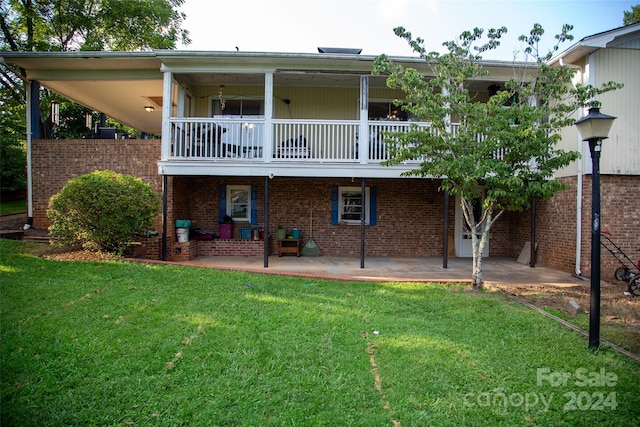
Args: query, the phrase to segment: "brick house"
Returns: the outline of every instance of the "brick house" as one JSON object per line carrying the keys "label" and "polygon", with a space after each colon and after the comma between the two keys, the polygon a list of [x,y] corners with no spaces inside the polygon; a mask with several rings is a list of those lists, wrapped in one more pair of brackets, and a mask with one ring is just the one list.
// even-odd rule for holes
{"label": "brick house", "polygon": [[[29,215],[35,227],[47,228],[46,208],[49,199],[72,177],[101,168],[143,177],[163,198],[163,211],[157,222],[160,237],[148,242],[148,257],[180,260],[205,255],[259,255],[278,254],[277,226],[302,230],[301,246],[311,235],[324,255],[459,257],[471,256],[470,240],[457,201],[439,190],[439,180],[401,176],[418,165],[410,163],[389,167],[380,164],[388,157],[382,138],[383,131],[405,128],[413,120],[391,103],[403,94],[386,87],[384,77],[372,76],[373,58],[348,49],[322,49],[316,54],[168,51],[136,52],[78,52],[6,53],[4,62],[27,69],[31,118],[36,123],[39,84],[150,135],[161,135],[158,139],[121,139],[104,129],[109,138],[68,141],[39,139],[35,128],[28,136],[32,156]],[[583,82],[622,81],[626,89],[602,99],[604,112],[618,116],[608,141],[616,141],[616,154],[602,154],[610,168],[602,171],[603,217],[605,225],[626,244],[639,246],[640,203],[634,195],[639,187],[640,161],[638,138],[638,84],[632,73],[640,64],[640,26],[636,25],[585,38],[551,61],[577,65]],[[587,151],[580,166],[560,173],[571,188],[546,203],[538,203],[535,218],[535,240],[538,245],[538,263],[570,271],[588,267],[589,228]],[[531,211],[504,215],[493,228],[485,256],[517,257],[526,241],[531,239]],[[510,61],[483,61],[489,76],[472,84],[480,102],[489,98],[492,85],[501,85],[513,74],[513,68],[532,65]],[[191,228],[216,234],[213,240],[178,241],[175,220],[190,220]],[[428,66],[418,58],[393,59],[429,74]],[[573,149],[582,146],[574,130],[568,129],[563,141]],[[606,63],[613,57],[626,62],[609,78]],[[267,240],[252,240],[251,229],[264,229]],[[223,229],[225,216],[234,218],[233,235]]]}

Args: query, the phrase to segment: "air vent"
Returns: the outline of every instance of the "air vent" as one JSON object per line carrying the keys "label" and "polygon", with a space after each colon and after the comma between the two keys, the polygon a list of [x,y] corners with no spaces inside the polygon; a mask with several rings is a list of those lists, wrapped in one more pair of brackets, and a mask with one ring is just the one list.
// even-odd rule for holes
{"label": "air vent", "polygon": [[328,54],[338,54],[357,55],[361,53],[362,49],[354,48],[339,48],[323,47],[319,47],[317,48],[319,53]]}

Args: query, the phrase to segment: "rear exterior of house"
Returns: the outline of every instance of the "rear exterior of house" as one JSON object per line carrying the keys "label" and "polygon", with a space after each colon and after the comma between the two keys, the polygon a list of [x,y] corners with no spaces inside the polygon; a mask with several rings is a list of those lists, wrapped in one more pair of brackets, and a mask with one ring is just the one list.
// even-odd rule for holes
{"label": "rear exterior of house", "polygon": [[[384,77],[372,76],[373,58],[350,53],[284,54],[229,52],[186,52],[160,51],[140,53],[90,53],[26,54],[4,58],[26,69],[31,80],[159,138],[60,141],[31,138],[32,202],[30,213],[35,227],[47,228],[46,207],[49,199],[72,177],[101,168],[143,177],[163,198],[163,212],[156,225],[161,235],[146,239],[147,257],[184,260],[200,256],[244,255],[248,256],[279,255],[278,227],[301,230],[301,247],[312,237],[323,255],[471,257],[470,239],[456,199],[439,190],[440,180],[402,176],[419,165],[419,159],[392,167],[382,164],[389,156],[383,132],[404,129],[411,125],[429,127],[402,112],[392,101],[403,98],[402,92],[387,88]],[[549,202],[538,204],[534,223],[529,211],[504,215],[493,227],[485,256],[516,257],[531,236],[531,224],[535,224],[540,263],[571,271],[576,267],[575,248],[589,247],[588,238],[576,239],[577,230],[589,227],[588,208],[582,210],[581,228],[576,227],[576,175],[569,172],[561,177],[571,187]],[[491,86],[502,84],[513,74],[514,68],[532,67],[523,63],[484,62],[490,76],[470,86],[480,103],[489,99]],[[634,151],[629,172],[614,179],[637,192],[638,155]],[[394,59],[430,75],[428,65],[416,57]],[[639,206],[636,197],[624,217],[637,231]],[[189,241],[177,238],[176,221],[190,221],[191,235]],[[639,130],[631,125],[628,143],[630,147]],[[233,219],[233,234],[227,235],[229,218]],[[603,111],[610,113],[608,102],[603,98]],[[584,188],[589,177],[581,174]],[[576,141],[576,135],[564,139]],[[626,59],[629,52],[619,52]]]}

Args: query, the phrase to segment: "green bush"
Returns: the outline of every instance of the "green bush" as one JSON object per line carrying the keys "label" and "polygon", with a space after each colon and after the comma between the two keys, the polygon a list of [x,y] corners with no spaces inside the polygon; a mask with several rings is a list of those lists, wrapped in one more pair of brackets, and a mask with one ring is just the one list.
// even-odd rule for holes
{"label": "green bush", "polygon": [[147,183],[138,178],[109,171],[96,171],[72,179],[55,195],[51,197],[47,214],[52,223],[49,229],[50,236],[56,240],[56,244],[73,247],[80,247],[90,250],[107,252],[121,255],[130,245],[136,234],[146,232],[152,226],[161,207],[160,198]]}

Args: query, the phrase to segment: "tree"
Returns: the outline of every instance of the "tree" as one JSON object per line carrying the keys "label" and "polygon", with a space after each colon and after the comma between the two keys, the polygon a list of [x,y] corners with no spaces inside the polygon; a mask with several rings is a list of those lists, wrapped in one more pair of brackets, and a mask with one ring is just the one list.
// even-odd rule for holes
{"label": "tree", "polygon": [[[0,42],[0,50],[25,51],[121,50],[126,51],[156,49],[174,49],[178,40],[186,44],[190,42],[187,31],[180,28],[185,15],[177,10],[185,0],[157,0],[153,1],[135,0],[48,0],[9,0],[0,7],[0,24],[4,37]],[[23,99],[19,90],[19,78],[24,78],[24,71],[11,69],[2,66],[2,76],[0,80],[5,87],[11,88],[16,99]]]}
{"label": "tree", "polygon": [[[0,5],[0,51],[60,51],[83,50],[123,50],[174,49],[178,42],[189,44],[188,31],[180,28],[186,16],[177,10],[185,0],[1,0]],[[27,181],[13,172],[25,171],[24,154],[20,157],[17,147],[23,145],[24,129],[25,71],[0,62],[0,111],[4,114],[23,111],[20,115],[10,119],[3,115],[3,127],[0,148],[3,154],[11,152],[11,157],[2,159],[2,187],[14,187]],[[43,137],[66,137],[81,138],[92,133],[84,127],[86,113],[90,111],[69,101],[60,99],[45,89],[41,89],[41,117],[43,121],[40,125]],[[56,128],[57,134],[51,134],[48,109],[51,98],[61,102],[61,125]],[[18,142],[6,137],[5,133],[18,137]],[[5,125],[15,126],[9,130]],[[64,115],[65,111],[75,115]]]}
{"label": "tree", "polygon": [[[0,184],[2,193],[7,193],[26,189],[26,147],[24,141],[24,124],[21,119],[25,113],[25,108],[23,103],[10,102],[1,104],[0,113]],[[8,91],[4,88],[0,88],[0,96]]]}
{"label": "tree", "polygon": [[143,234],[153,225],[161,206],[160,199],[150,186],[139,178],[110,171],[97,171],[72,178],[58,193],[51,197],[47,214],[52,223],[48,231],[57,244],[74,247],[81,246],[90,250],[98,250],[121,255],[129,246],[136,234]]}
{"label": "tree", "polygon": [[[508,30],[504,27],[489,30],[484,40],[482,28],[462,33],[458,40],[443,43],[447,53],[427,52],[422,39],[415,38],[401,26],[395,30],[396,35],[406,40],[414,50],[428,62],[433,77],[426,77],[415,69],[392,63],[385,54],[376,58],[374,73],[386,73],[388,87],[402,89],[406,96],[406,101],[395,103],[431,125],[426,131],[414,126],[408,131],[388,134],[386,140],[392,157],[385,164],[394,165],[410,159],[422,159],[419,168],[404,174],[411,176],[427,176],[442,179],[441,189],[460,196],[462,210],[472,238],[473,258],[473,288],[482,288],[482,253],[492,226],[505,211],[519,211],[528,207],[531,199],[547,200],[564,186],[553,178],[553,172],[579,158],[577,152],[560,150],[555,146],[560,138],[558,131],[574,122],[570,115],[579,107],[592,102],[595,95],[620,86],[609,82],[600,89],[581,85],[572,88],[571,79],[575,70],[567,66],[553,67],[546,64],[561,43],[572,38],[569,33],[571,26],[564,26],[552,51],[542,57],[538,52],[538,45],[544,30],[536,24],[529,35],[519,37],[526,45],[525,54],[536,60],[514,70],[514,76],[485,103],[477,101],[475,92],[469,89],[470,83],[489,74],[482,67],[481,54],[497,47],[501,36]],[[474,200],[482,200],[482,191],[485,195],[480,210],[474,208]]]}
{"label": "tree", "polygon": [[631,11],[624,11],[623,19],[623,23],[625,26],[640,22],[640,5],[636,5],[631,7]]}

